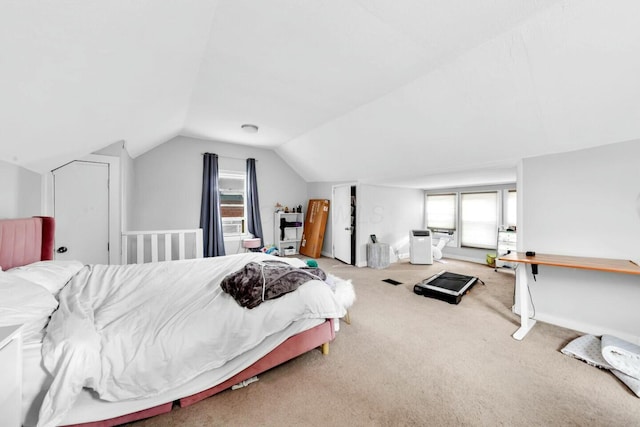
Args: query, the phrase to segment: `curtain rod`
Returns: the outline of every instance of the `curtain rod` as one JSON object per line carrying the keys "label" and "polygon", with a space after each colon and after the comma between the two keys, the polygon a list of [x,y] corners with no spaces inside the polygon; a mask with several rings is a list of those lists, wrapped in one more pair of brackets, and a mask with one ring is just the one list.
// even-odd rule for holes
{"label": "curtain rod", "polygon": [[[230,159],[245,160],[246,160],[252,157],[245,158],[229,156],[218,155],[218,157]],[[200,154],[202,155],[209,154],[216,154],[214,153],[210,153],[204,152]],[[255,161],[258,162],[258,160],[254,158]]]}

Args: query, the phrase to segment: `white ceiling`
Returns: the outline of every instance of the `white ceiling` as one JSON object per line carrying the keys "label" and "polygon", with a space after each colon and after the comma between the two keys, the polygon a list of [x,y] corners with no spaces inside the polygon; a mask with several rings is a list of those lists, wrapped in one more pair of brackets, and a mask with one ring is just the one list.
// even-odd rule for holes
{"label": "white ceiling", "polygon": [[[134,157],[179,134],[275,149],[306,181],[356,181],[427,188],[456,184],[493,183],[515,180],[515,165],[520,158],[640,138],[640,1],[484,0],[336,0],[316,1],[284,0],[144,0],[0,1],[0,159],[42,172],[123,139]],[[239,129],[244,122],[259,125],[259,133],[249,134]]]}

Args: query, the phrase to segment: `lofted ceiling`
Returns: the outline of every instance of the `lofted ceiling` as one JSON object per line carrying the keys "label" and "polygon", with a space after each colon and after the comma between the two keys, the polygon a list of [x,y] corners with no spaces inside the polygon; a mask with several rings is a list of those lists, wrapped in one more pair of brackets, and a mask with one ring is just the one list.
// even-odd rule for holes
{"label": "lofted ceiling", "polygon": [[[0,159],[42,172],[123,139],[134,157],[178,135],[272,148],[307,181],[356,181],[423,188],[515,181],[515,166],[520,158],[571,150],[640,138],[640,25],[640,1],[485,0],[337,0],[315,1],[285,0],[75,0],[7,0],[0,3]],[[259,132],[251,134],[239,129],[245,122],[259,125]]]}

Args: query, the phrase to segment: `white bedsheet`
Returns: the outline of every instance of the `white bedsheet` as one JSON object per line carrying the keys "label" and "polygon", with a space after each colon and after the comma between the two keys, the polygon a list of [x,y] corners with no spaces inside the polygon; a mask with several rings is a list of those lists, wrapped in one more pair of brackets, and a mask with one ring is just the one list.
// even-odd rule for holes
{"label": "white bedsheet", "polygon": [[51,382],[52,378],[46,371],[42,363],[41,346],[41,342],[23,343],[22,354],[22,368],[23,372],[22,393],[22,400],[23,404],[22,413],[23,417],[22,426],[35,426],[38,418],[38,412],[45,394]]}
{"label": "white bedsheet", "polygon": [[[203,373],[183,385],[151,397],[113,402],[101,400],[87,389],[83,389],[73,406],[67,413],[61,423],[63,425],[70,425],[114,418],[146,409],[198,393],[217,385],[232,377],[264,356],[295,334],[308,330],[324,322],[324,319],[308,319],[294,322],[284,330],[268,337],[252,350],[242,354],[218,368]],[[38,420],[38,413],[46,391],[52,379],[42,365],[41,343],[23,346],[23,370],[24,374],[23,389],[23,427],[36,427]]]}
{"label": "white bedsheet", "polygon": [[[93,388],[103,400],[116,401],[157,395],[183,384],[204,372],[218,367],[255,347],[267,337],[285,329],[294,321],[305,319],[340,318],[347,312],[335,299],[331,290],[324,282],[312,280],[299,287],[297,291],[263,303],[250,311],[241,307],[218,286],[224,276],[240,268],[249,261],[272,258],[259,252],[215,258],[120,266],[90,266],[80,271],[60,293],[60,306],[51,319],[43,345],[44,366],[55,376],[53,382],[43,401],[39,416],[39,427],[59,424],[84,387]],[[303,265],[301,260],[287,259],[291,264]]]}

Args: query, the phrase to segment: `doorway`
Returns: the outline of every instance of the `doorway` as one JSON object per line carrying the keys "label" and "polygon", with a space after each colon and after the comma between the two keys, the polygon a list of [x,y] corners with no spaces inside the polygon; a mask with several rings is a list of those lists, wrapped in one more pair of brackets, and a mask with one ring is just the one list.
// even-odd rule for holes
{"label": "doorway", "polygon": [[351,265],[356,265],[356,209],[357,205],[356,200],[356,185],[347,184],[333,187],[332,216],[332,228],[333,254],[334,258]]}
{"label": "doorway", "polygon": [[74,161],[53,171],[54,183],[54,215],[56,219],[55,252],[55,260],[78,260],[86,264],[109,264],[109,216],[108,212],[109,200],[109,164],[78,161]]}
{"label": "doorway", "polygon": [[120,260],[120,176],[119,159],[111,156],[91,155],[79,160],[75,160],[51,171],[50,190],[50,214],[54,216],[56,221],[55,250],[54,257],[58,260],[78,260],[86,264],[118,264]]}

